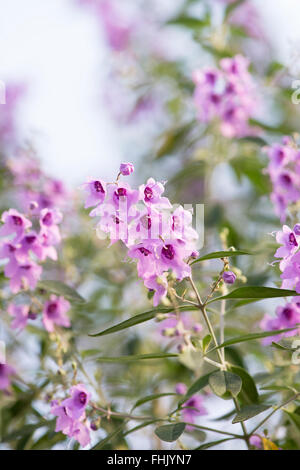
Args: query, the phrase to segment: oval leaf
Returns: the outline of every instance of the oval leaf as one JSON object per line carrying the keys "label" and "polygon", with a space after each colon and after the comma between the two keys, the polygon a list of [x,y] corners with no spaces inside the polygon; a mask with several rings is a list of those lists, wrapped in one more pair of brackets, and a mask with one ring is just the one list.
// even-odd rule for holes
{"label": "oval leaf", "polygon": [[218,372],[211,374],[209,378],[209,384],[213,392],[218,396],[222,397],[228,393],[235,397],[240,393],[242,386],[242,382],[241,378],[237,375],[230,372],[224,371],[218,371]]}
{"label": "oval leaf", "polygon": [[232,422],[233,424],[246,421],[269,409],[272,406],[265,405],[261,405],[257,404],[259,405],[248,405],[244,407],[237,413]]}
{"label": "oval leaf", "polygon": [[258,404],[259,400],[259,395],[257,390],[256,385],[253,379],[244,368],[237,366],[230,365],[230,371],[236,374],[241,378],[242,382],[242,387],[241,392],[239,397],[241,401],[247,404]]}
{"label": "oval leaf", "polygon": [[164,425],[159,427],[155,430],[155,434],[162,440],[166,442],[171,442],[175,441],[181,436],[185,429],[186,424],[182,423],[174,423],[176,424]]}

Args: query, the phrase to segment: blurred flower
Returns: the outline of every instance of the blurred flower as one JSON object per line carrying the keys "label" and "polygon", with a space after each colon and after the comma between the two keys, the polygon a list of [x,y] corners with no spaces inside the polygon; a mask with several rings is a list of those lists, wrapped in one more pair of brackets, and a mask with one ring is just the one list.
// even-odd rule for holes
{"label": "blurred flower", "polygon": [[66,313],[70,308],[70,303],[62,297],[58,297],[54,295],[50,295],[50,300],[45,303],[43,313],[43,322],[45,327],[48,332],[53,332],[55,325],[63,326],[66,327],[70,327],[71,323]]}

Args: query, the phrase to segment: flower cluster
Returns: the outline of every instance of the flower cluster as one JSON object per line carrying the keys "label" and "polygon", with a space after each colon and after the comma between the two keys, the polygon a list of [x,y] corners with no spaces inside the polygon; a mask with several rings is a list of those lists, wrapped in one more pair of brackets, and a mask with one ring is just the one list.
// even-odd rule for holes
{"label": "flower cluster", "polygon": [[16,113],[21,99],[25,93],[25,86],[21,84],[9,84],[3,92],[5,95],[5,103],[0,104],[1,108],[0,119],[0,145],[2,149],[4,145],[8,149],[15,147],[18,139],[18,133],[17,118]]}
{"label": "flower cluster", "polygon": [[[46,330],[51,334],[55,329],[55,325],[66,327],[70,327],[71,323],[67,315],[66,314],[70,308],[70,304],[63,296],[58,297],[54,295],[51,295],[49,300],[44,303],[42,315],[43,319],[43,324]],[[32,306],[21,304],[9,303],[7,310],[9,314],[13,319],[11,323],[11,328],[21,330],[25,328],[29,320],[34,320],[37,318],[37,314]]]}
{"label": "flower cluster", "polygon": [[47,175],[43,172],[38,161],[30,150],[20,150],[17,156],[7,161],[7,166],[12,176],[14,185],[15,192],[17,197],[17,201],[26,212],[30,209],[31,213],[36,215],[43,209],[65,208],[67,199],[69,201],[68,193],[63,182]]}
{"label": "flower cluster", "polygon": [[85,411],[90,399],[90,395],[83,384],[79,384],[72,387],[70,391],[71,396],[60,403],[58,400],[54,400],[51,404],[51,413],[57,417],[55,432],[61,432],[71,438],[73,438],[79,442],[81,446],[86,447],[90,442],[90,426],[86,421],[86,413]]}
{"label": "flower cluster", "polygon": [[0,243],[0,259],[7,260],[4,270],[5,276],[10,279],[10,286],[11,290],[14,294],[19,292],[22,288],[34,290],[39,279],[42,273],[42,267],[37,263],[37,259],[42,262],[49,258],[56,260],[57,254],[55,246],[59,244],[61,240],[60,232],[58,226],[62,219],[61,213],[55,209],[43,209],[39,215],[39,228],[34,231],[32,221],[21,213],[14,209],[10,209],[2,214],[1,221],[4,223],[0,229],[0,237],[6,237]]}
{"label": "flower cluster", "polygon": [[286,219],[288,206],[293,203],[297,203],[300,197],[299,182],[300,184],[300,152],[293,143],[292,139],[288,137],[284,137],[281,144],[276,143],[270,146],[264,148],[269,158],[269,164],[266,170],[270,177],[273,189],[272,188],[271,199],[275,207],[276,213],[283,223]]}
{"label": "flower cluster", "polygon": [[257,131],[249,126],[248,120],[253,116],[258,106],[258,98],[255,92],[255,85],[251,76],[248,71],[249,60],[240,54],[232,58],[225,58],[220,61],[220,68],[210,67],[195,71],[193,75],[193,79],[196,86],[194,95],[194,99],[198,114],[198,118],[201,122],[208,123],[216,119],[220,121],[220,130],[223,136],[229,138],[240,137],[251,134]]}
{"label": "flower cluster", "polygon": [[[90,213],[92,217],[99,216],[100,220],[97,225],[98,237],[109,236],[111,243],[121,240],[127,248],[129,258],[137,260],[137,268],[138,274],[143,280],[146,287],[154,292],[154,306],[158,304],[167,294],[168,284],[167,275],[170,270],[178,281],[190,276],[191,270],[188,260],[198,255],[195,248],[198,235],[192,227],[192,214],[181,206],[174,208],[167,197],[163,196],[165,183],[158,182],[151,178],[137,190],[131,188],[129,184],[120,182],[118,177],[115,183],[107,183],[102,180],[91,179],[82,186],[87,194],[85,208],[95,207]],[[130,174],[133,169],[132,164],[121,164],[120,174]]]}
{"label": "flower cluster", "polygon": [[[203,397],[200,395],[194,395],[188,399],[182,406],[182,412],[184,421],[191,424],[186,426],[186,429],[192,431],[194,428],[190,425],[195,423],[195,419],[199,416],[207,415],[207,411],[203,405]],[[177,383],[175,390],[179,395],[185,395],[187,391],[186,385],[182,383]]]}

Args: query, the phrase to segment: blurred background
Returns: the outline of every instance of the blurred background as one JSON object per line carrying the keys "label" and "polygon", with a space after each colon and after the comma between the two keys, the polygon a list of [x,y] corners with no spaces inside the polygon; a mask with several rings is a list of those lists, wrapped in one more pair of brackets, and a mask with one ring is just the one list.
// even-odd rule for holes
{"label": "blurred background", "polygon": [[[108,46],[96,16],[87,8],[81,8],[80,3],[75,0],[29,0],[25,2],[18,0],[0,0],[2,14],[0,20],[0,79],[6,83],[20,83],[27,87],[18,110],[18,119],[23,139],[34,140],[35,146],[46,170],[72,185],[78,185],[87,176],[99,174],[106,178],[116,170],[120,161],[132,158],[124,144],[121,134],[103,98],[103,89],[114,52]],[[299,25],[300,5],[297,0],[277,0],[275,5],[273,0],[252,0],[258,12],[266,35],[273,48],[274,58],[286,64],[290,64],[300,41]],[[178,0],[149,1],[164,15],[176,10],[183,2]],[[120,0],[118,3],[129,10],[135,5],[143,3],[139,0]],[[174,46],[175,50],[182,40],[179,36]],[[195,50],[195,63],[199,51]],[[218,5],[220,0],[211,0]],[[84,172],[82,165],[84,160]]]}

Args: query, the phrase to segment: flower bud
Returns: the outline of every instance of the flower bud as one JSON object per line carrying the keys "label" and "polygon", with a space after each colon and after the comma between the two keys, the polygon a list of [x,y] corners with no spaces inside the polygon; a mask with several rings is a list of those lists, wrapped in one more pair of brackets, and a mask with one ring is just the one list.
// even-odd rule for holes
{"label": "flower bud", "polygon": [[121,163],[120,168],[120,173],[124,176],[128,176],[132,173],[134,172],[134,167],[132,163]]}

